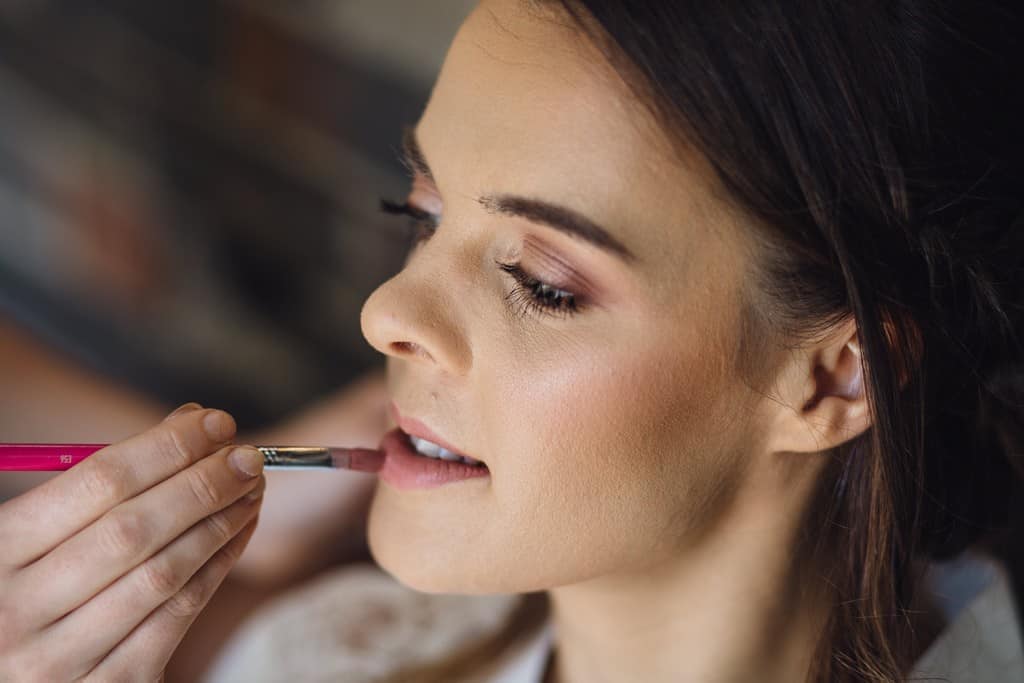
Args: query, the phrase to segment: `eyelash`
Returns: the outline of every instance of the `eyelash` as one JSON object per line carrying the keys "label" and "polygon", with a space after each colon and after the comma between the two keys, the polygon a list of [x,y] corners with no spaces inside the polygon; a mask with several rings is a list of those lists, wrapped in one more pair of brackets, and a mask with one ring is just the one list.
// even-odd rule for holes
{"label": "eyelash", "polygon": [[436,230],[439,224],[439,217],[411,205],[407,202],[399,203],[384,198],[380,198],[380,210],[388,214],[405,216],[409,218],[407,227],[409,243],[406,250],[411,250]]}
{"label": "eyelash", "polygon": [[[518,306],[518,314],[523,315],[529,312],[567,318],[579,312],[582,307],[576,299],[576,295],[543,282],[526,273],[518,263],[506,263],[496,260],[495,264],[503,271],[511,275],[515,282],[514,289],[504,298],[512,307]],[[395,215],[403,215],[409,218],[408,228],[410,240],[409,249],[410,251],[431,235],[438,228],[440,220],[438,216],[424,211],[406,202],[400,203],[381,198],[380,209],[385,213]]]}

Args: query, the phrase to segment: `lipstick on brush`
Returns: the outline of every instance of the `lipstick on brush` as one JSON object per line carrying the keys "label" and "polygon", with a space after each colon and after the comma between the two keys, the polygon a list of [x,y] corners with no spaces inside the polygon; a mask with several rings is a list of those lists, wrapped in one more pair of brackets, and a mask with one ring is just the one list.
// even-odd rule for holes
{"label": "lipstick on brush", "polygon": [[[378,472],[383,465],[385,454],[380,450],[363,448],[282,446],[255,446],[264,456],[265,469],[295,470],[312,469],[344,469],[363,472]],[[71,444],[23,443],[19,444],[0,444],[0,471],[64,471],[110,444]]]}

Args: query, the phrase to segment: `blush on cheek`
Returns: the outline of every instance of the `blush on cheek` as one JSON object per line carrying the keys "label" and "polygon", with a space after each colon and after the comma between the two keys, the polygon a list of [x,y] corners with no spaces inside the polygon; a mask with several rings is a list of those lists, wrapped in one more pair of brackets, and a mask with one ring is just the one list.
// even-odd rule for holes
{"label": "blush on cheek", "polygon": [[570,581],[595,572],[612,571],[648,556],[652,550],[674,545],[664,532],[676,522],[682,537],[688,527],[700,524],[701,511],[713,508],[707,499],[727,476],[728,459],[718,456],[722,446],[709,436],[720,432],[715,412],[723,382],[714,376],[719,366],[695,356],[655,346],[632,353],[596,354],[569,367],[550,366],[523,380],[503,406],[504,426],[500,440],[519,460],[503,464],[501,475],[495,478],[495,492],[518,511],[517,538],[545,559],[547,580]]}
{"label": "blush on cheek", "polygon": [[[562,355],[528,375],[519,375],[513,389],[506,394],[515,398],[503,402],[504,429],[510,441],[527,440],[544,452],[543,443],[563,442],[567,447],[566,457],[571,461],[600,443],[612,462],[619,461],[638,474],[647,468],[644,459],[667,460],[676,458],[675,453],[701,441],[718,421],[715,417],[726,383],[720,363],[686,351],[686,345],[657,344],[644,348],[635,344],[603,349],[593,347],[591,356],[574,355],[575,362],[567,366]],[[664,452],[652,452],[652,444],[675,444]],[[599,462],[576,462],[580,466],[601,467]],[[524,458],[533,449],[523,448]]]}

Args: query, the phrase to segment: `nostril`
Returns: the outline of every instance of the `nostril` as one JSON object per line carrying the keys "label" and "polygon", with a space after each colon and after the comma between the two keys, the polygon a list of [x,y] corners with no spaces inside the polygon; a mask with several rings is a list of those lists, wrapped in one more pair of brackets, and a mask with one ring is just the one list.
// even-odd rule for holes
{"label": "nostril", "polygon": [[392,342],[391,347],[396,354],[406,354],[421,355],[432,360],[432,356],[421,346],[417,343],[404,341],[399,341],[397,342]]}
{"label": "nostril", "polygon": [[412,343],[401,341],[403,342],[392,342],[390,345],[396,353],[407,353],[412,351]]}

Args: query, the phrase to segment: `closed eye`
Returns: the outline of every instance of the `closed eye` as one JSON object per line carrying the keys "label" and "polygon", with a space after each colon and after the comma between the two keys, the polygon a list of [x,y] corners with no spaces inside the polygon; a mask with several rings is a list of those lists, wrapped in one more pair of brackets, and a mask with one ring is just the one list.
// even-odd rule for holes
{"label": "closed eye", "polygon": [[[513,280],[513,289],[504,299],[512,310],[522,315],[528,312],[544,313],[558,317],[568,317],[580,311],[582,307],[575,294],[542,281],[523,270],[519,263],[509,263],[495,261],[500,270],[510,275]],[[432,235],[440,226],[440,216],[425,211],[411,204],[407,201],[400,203],[381,197],[380,208],[385,213],[409,217],[409,252]]]}

